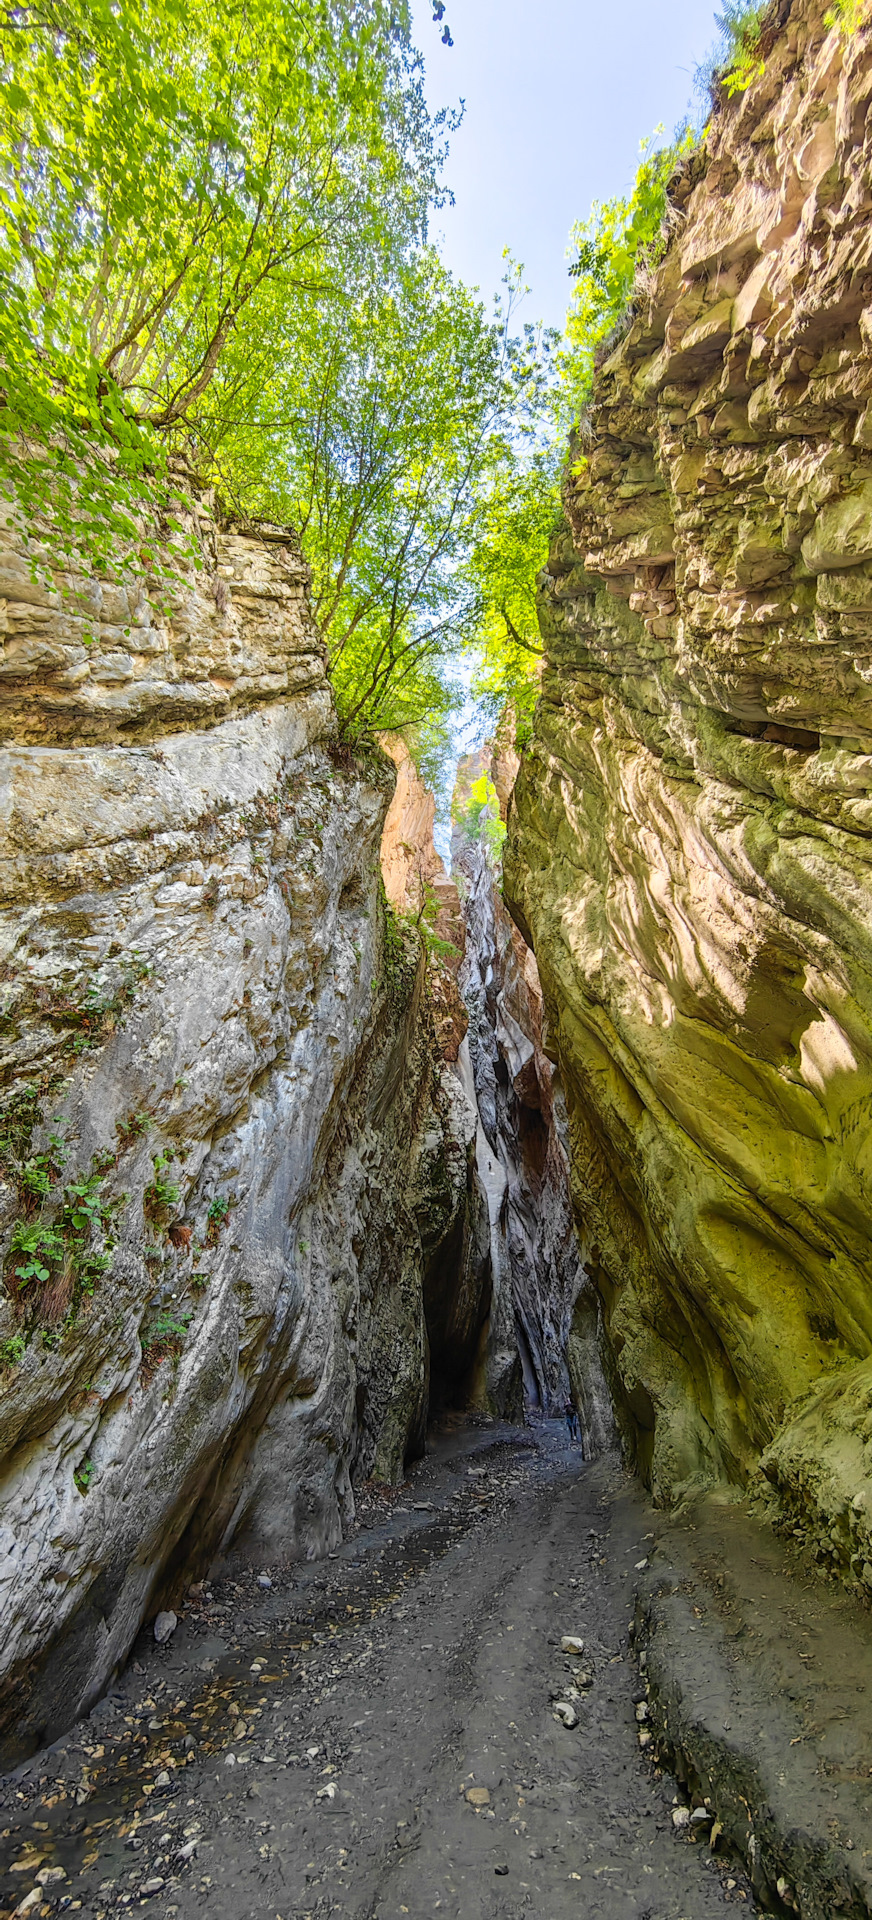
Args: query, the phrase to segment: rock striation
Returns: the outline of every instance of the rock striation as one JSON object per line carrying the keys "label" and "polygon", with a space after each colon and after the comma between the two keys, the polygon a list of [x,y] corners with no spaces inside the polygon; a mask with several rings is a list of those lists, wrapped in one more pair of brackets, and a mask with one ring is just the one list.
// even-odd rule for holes
{"label": "rock striation", "polygon": [[600,367],[566,482],[567,527],[554,543],[540,589],[547,660],[534,738],[518,779],[505,867],[512,912],[535,950],[546,1000],[545,1049],[559,1064],[569,1111],[573,1192],[584,1252],[604,1302],[623,1428],[650,1483],[661,1498],[717,1476],[754,1484],[761,1461],[797,1532],[853,1581],[872,1585],[872,1127],[872,132],[872,32],[828,29],[819,0],[783,0],[767,15],[765,70],[746,93],[718,105],[701,147],[671,182],[665,256],[646,273],[624,332]]}
{"label": "rock striation", "polygon": [[469,1053],[480,1119],[479,1171],[489,1198],[492,1269],[501,1279],[505,1303],[503,1396],[512,1407],[521,1399],[530,1411],[561,1415],[570,1388],[579,1414],[586,1457],[610,1445],[614,1430],[601,1356],[602,1309],[595,1287],[581,1264],[570,1204],[564,1104],[559,1076],[542,1050],[542,996],[535,958],[510,918],[500,891],[499,857],[490,852],[486,811],[471,829],[467,806],[473,785],[485,775],[493,785],[492,819],[504,815],[519,763],[513,746],[502,736],[459,763],[453,803],[452,868],[462,892],[466,937],[460,984],[469,1013]]}
{"label": "rock striation", "polygon": [[[416,926],[423,945],[426,990],[440,1059],[434,1068],[446,1103],[456,1116],[455,1137],[463,1146],[468,1185],[464,1205],[454,1207],[455,1231],[446,1241],[440,1211],[435,1214],[435,1238],[425,1248],[423,1299],[428,1348],[430,1405],[435,1415],[449,1408],[473,1406],[486,1413],[507,1413],[512,1397],[505,1387],[505,1375],[513,1380],[519,1362],[510,1311],[505,1353],[502,1336],[507,1315],[499,1275],[492,1262],[486,1184],[483,1180],[479,1149],[480,1124],[467,1042],[468,1016],[459,985],[465,951],[465,923],[458,891],[434,845],[435,797],[423,782],[406,743],[398,736],[385,734],[380,742],[397,769],[397,782],[381,836],[381,867],[387,901],[395,913]],[[445,1163],[445,1133],[437,1128],[430,1137],[432,1189],[438,1194],[442,1179],[452,1179],[451,1167]]]}
{"label": "rock striation", "polygon": [[42,584],[50,559],[7,522],[0,565],[6,635],[0,674],[0,944],[3,970],[0,1231],[0,1749],[7,1764],[53,1736],[100,1693],[144,1620],[177,1599],[216,1553],[233,1547],[276,1562],[329,1549],[353,1511],[355,1477],[396,1478],[424,1441],[430,1364],[424,1285],[435,1271],[448,1305],[486,1283],[470,1254],[476,1120],[459,1080],[443,1074],[420,941],[384,908],[378,853],[395,774],[381,754],[362,764],[339,747],[323,647],[308,610],[306,570],[295,539],[282,529],[221,527],[203,502],[186,508],[186,539],[195,545],[158,612],[147,579],[113,588],[76,575]]}

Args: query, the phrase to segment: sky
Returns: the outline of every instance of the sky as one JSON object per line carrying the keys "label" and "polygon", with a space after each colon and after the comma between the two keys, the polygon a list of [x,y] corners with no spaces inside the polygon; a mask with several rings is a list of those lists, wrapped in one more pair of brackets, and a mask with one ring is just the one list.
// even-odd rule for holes
{"label": "sky", "polygon": [[692,107],[694,69],[716,39],[715,0],[551,0],[446,0],[445,16],[455,44],[444,47],[428,0],[414,0],[415,38],[425,57],[427,98],[432,109],[465,101],[464,123],[453,136],[445,177],[457,204],[436,215],[431,232],[448,266],[490,299],[502,280],[504,247],[524,263],[530,294],[520,317],[562,327],[570,291],[565,252],[572,221],[587,215],[592,201],[623,193],[633,184],[640,139],[662,123],[669,133]]}
{"label": "sky", "polygon": [[[662,123],[668,134],[687,116],[699,117],[693,73],[718,38],[714,15],[719,0],[519,0],[445,0],[445,18],[455,44],[445,48],[428,0],[412,0],[416,43],[425,57],[427,99],[432,110],[465,102],[463,125],[452,137],[444,178],[456,202],[435,215],[430,232],[448,266],[467,283],[479,286],[488,303],[501,284],[504,247],[523,263],[530,292],[517,317],[562,328],[572,287],[567,271],[566,249],[572,222],[589,214],[591,203],[629,191],[637,168],[639,141]],[[469,699],[456,729],[456,751],[465,753],[480,739],[483,722]],[[448,860],[447,812],[452,775],[437,796],[436,845]]]}

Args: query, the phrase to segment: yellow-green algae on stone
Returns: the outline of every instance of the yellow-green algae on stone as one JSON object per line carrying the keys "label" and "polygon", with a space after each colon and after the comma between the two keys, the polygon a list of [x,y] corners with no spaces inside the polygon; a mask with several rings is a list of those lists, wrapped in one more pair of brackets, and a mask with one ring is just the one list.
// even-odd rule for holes
{"label": "yellow-green algae on stone", "polygon": [[716,112],[704,145],[673,182],[669,248],[617,347],[598,373],[584,442],[574,446],[566,518],[541,579],[541,619],[547,657],[534,737],[519,776],[506,853],[506,895],[535,949],[571,1120],[573,1195],[584,1248],[604,1298],[619,1412],[640,1464],[660,1498],[714,1476],[747,1483],[763,1463],[801,1528],[861,1583],[872,1556],[872,1401],[857,1367],[872,1354],[872,595],[872,447],[865,423],[872,394],[872,230],[870,226],[872,32],[843,36],[825,26],[823,5],[798,0],[754,87]]}

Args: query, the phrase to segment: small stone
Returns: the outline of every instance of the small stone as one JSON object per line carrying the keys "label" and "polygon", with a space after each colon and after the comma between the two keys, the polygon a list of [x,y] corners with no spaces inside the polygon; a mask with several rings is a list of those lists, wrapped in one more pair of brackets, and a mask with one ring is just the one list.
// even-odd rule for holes
{"label": "small stone", "polygon": [[647,1556],[635,1563],[635,1570],[640,1571],[645,1570],[649,1564]]}
{"label": "small stone", "polygon": [[574,1635],[564,1635],[561,1640],[561,1650],[566,1653],[578,1656],[582,1655],[584,1651],[584,1642],[581,1637]]}
{"label": "small stone", "polygon": [[272,1587],[272,1583],[271,1579],[265,1572],[261,1572],[257,1578],[257,1584],[260,1589],[264,1591],[270,1591]]}
{"label": "small stone", "polygon": [[509,1868],[507,1863],[501,1863],[494,1866],[495,1875],[503,1877],[509,1874]]}
{"label": "small stone", "polygon": [[154,1783],[155,1788],[165,1788],[171,1786],[171,1776],[168,1770],[162,1770],[156,1775]]}
{"label": "small stone", "polygon": [[865,1510],[867,1498],[865,1491],[861,1491],[854,1495],[851,1503],[852,1509],[855,1513],[861,1513]]}
{"label": "small stone", "polygon": [[640,1728],[638,1735],[638,1741],[640,1748],[644,1749],[651,1745],[652,1741],[652,1737],[651,1732],[644,1728]]}
{"label": "small stone", "polygon": [[43,1891],[40,1886],[36,1886],[26,1895],[14,1910],[15,1917],[28,1915],[33,1913],[41,1906],[43,1899]]}
{"label": "small stone", "polygon": [[694,1826],[710,1825],[714,1818],[713,1813],[707,1808],[703,1806],[698,1806],[693,1809],[691,1815],[691,1824]]}
{"label": "small stone", "polygon": [[559,1701],[555,1703],[552,1717],[570,1730],[576,1728],[578,1724],[578,1716],[572,1704],[567,1701]]}
{"label": "small stone", "polygon": [[635,1710],[635,1717],[637,1722],[641,1724],[645,1723],[649,1717],[649,1708],[646,1702],[642,1701],[637,1704]]}
{"label": "small stone", "polygon": [[161,1890],[165,1883],[163,1877],[156,1875],[144,1882],[140,1890],[142,1894],[147,1895],[155,1894]]}
{"label": "small stone", "polygon": [[317,1800],[330,1800],[334,1799],[337,1791],[336,1784],[331,1781],[317,1790],[316,1797]]}
{"label": "small stone", "polygon": [[690,1810],[686,1807],[678,1807],[673,1810],[672,1817],[672,1822],[674,1827],[679,1830],[686,1828],[690,1825],[691,1817]]}
{"label": "small stone", "polygon": [[158,1645],[165,1644],[173,1634],[178,1624],[177,1615],[172,1611],[162,1611],[157,1614],[154,1624],[154,1638]]}
{"label": "small stone", "polygon": [[231,1751],[225,1755],[224,1761],[224,1765],[230,1767],[235,1767],[236,1763],[236,1757]]}
{"label": "small stone", "polygon": [[484,1807],[490,1804],[490,1795],[489,1790],[483,1787],[472,1787],[466,1790],[467,1801],[474,1807]]}

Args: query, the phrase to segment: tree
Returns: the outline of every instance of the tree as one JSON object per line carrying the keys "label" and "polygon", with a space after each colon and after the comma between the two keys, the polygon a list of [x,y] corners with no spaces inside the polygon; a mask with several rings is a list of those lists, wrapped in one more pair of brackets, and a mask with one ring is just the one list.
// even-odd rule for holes
{"label": "tree", "polygon": [[428,118],[404,0],[251,0],[215,5],[208,0],[35,0],[32,5],[0,0],[0,477],[29,513],[59,519],[67,540],[89,539],[103,558],[138,536],[139,510],[160,495],[162,452],[183,439],[232,341],[238,354],[260,342],[273,304],[292,309],[320,289],[341,284],[369,246],[380,252],[422,232],[437,188],[442,123]]}
{"label": "tree", "polygon": [[643,272],[652,270],[663,250],[667,183],[681,157],[693,144],[693,135],[682,131],[663,147],[645,140],[632,195],[594,204],[588,219],[573,226],[570,244],[574,255],[568,272],[576,282],[564,337],[558,348],[557,336],[543,341],[546,375],[535,388],[536,408],[515,422],[513,433],[492,439],[488,460],[478,481],[465,572],[476,601],[474,640],[477,660],[471,687],[490,723],[508,708],[513,711],[519,745],[528,734],[538,690],[542,651],[536,611],[536,576],[546,563],[551,538],[562,522],[561,487],[568,435],[589,397],[597,356],[630,315]]}
{"label": "tree", "polygon": [[453,675],[469,640],[478,601],[464,568],[477,487],[491,459],[492,441],[532,403],[543,372],[535,342],[511,332],[519,284],[510,268],[503,300],[489,317],[478,299],[449,275],[431,248],[410,249],[390,275],[378,261],[368,284],[328,303],[312,301],[306,322],[283,330],[278,313],[269,356],[252,371],[229,356],[197,421],[200,465],[211,463],[227,496],[298,526],[312,570],[314,609],[328,642],[337,702],[345,734],[414,728],[446,719],[462,692]]}
{"label": "tree", "polygon": [[537,618],[537,575],[546,563],[551,536],[561,520],[560,487],[564,439],[555,432],[553,443],[526,457],[508,442],[495,447],[484,484],[480,489],[473,521],[468,573],[479,597],[475,637],[477,661],[471,688],[490,723],[509,706],[514,712],[518,745],[527,738],[537,695],[543,651]]}

